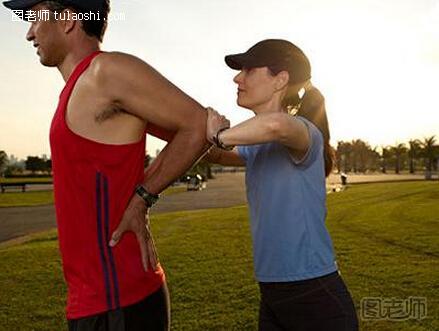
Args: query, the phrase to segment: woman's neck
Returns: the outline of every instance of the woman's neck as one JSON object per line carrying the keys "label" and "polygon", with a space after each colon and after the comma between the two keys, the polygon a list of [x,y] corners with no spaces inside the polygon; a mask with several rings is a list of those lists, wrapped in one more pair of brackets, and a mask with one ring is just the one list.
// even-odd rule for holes
{"label": "woman's neck", "polygon": [[252,110],[256,115],[265,113],[282,112],[284,111],[282,105],[281,99],[279,98],[274,98],[269,101],[263,104],[261,104],[253,108]]}

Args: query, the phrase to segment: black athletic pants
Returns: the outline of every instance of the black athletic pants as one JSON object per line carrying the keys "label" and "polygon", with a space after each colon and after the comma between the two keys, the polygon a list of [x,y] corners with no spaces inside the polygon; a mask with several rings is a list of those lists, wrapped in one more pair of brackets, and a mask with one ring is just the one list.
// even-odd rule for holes
{"label": "black athletic pants", "polygon": [[141,301],[137,303],[120,309],[89,317],[73,320],[68,320],[68,325],[69,331],[159,331],[170,331],[170,303],[168,290],[165,283],[160,289]]}
{"label": "black athletic pants", "polygon": [[260,304],[259,321],[259,331],[278,331],[282,330],[295,331],[358,331],[358,321],[354,305],[350,294],[343,280],[337,271],[325,276],[309,280],[280,283],[260,283],[261,300]]}

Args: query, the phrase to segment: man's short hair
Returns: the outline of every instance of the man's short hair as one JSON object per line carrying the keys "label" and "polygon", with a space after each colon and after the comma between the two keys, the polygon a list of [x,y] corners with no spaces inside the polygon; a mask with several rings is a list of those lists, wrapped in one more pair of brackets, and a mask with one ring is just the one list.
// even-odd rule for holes
{"label": "man's short hair", "polygon": [[[97,38],[101,43],[107,27],[108,16],[110,9],[110,0],[104,0],[102,4],[102,9],[99,13],[99,20],[95,19],[85,20],[81,20],[81,24],[82,28],[87,35]],[[69,8],[73,10],[78,14],[83,13],[83,14],[88,13],[91,11],[79,8],[73,5],[66,5],[54,0],[50,1],[44,1],[43,3],[50,11],[55,12],[60,12],[64,10]]]}

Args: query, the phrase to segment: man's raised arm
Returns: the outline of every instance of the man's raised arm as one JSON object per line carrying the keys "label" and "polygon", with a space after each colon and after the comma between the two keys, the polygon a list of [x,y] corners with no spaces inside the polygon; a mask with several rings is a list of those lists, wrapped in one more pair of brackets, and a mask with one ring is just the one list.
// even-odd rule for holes
{"label": "man's raised arm", "polygon": [[[143,185],[150,194],[158,194],[188,170],[192,165],[207,149],[209,145],[206,139],[206,127],[207,113],[203,107],[175,86],[150,66],[136,57],[120,53],[105,53],[98,57],[96,67],[99,87],[103,89],[106,96],[111,99],[115,106],[155,126],[174,133],[173,137],[148,169]],[[148,228],[145,229],[145,202],[135,193],[118,228],[113,234],[111,243],[112,247],[118,242],[125,231],[132,231],[136,233],[140,244],[145,270],[150,263],[154,267],[157,263],[151,255],[153,248],[146,245],[154,245],[148,239]]]}
{"label": "man's raised arm", "polygon": [[146,179],[144,183],[149,192],[154,194],[162,191],[190,167],[200,156],[208,145],[205,136],[207,113],[201,105],[184,93],[150,66],[136,57],[120,53],[108,53],[100,55],[100,61],[103,69],[102,80],[101,84],[116,106],[129,113],[168,131],[176,133],[163,151],[159,160],[160,164],[155,165],[155,171]]}

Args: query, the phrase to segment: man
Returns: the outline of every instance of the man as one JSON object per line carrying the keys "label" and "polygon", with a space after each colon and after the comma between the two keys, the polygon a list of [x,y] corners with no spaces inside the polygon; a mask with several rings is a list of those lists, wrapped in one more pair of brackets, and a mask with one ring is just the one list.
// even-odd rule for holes
{"label": "man", "polygon": [[[174,86],[151,67],[137,58],[126,54],[101,52],[99,47],[105,32],[110,0],[61,0],[55,1],[15,0],[3,2],[9,9],[22,11],[34,17],[26,37],[37,49],[40,61],[44,66],[57,67],[66,82],[50,130],[50,138],[54,177],[54,187],[60,249],[65,277],[68,286],[67,317],[70,330],[169,330],[169,306],[164,274],[155,254],[155,249],[148,225],[148,210],[158,198],[158,194],[189,168],[206,149],[205,131],[206,113],[201,106]],[[146,131],[167,139],[169,143],[144,174],[145,136]],[[95,19],[79,21],[71,18],[80,13],[95,13]],[[41,19],[47,13],[51,14],[49,20]]]}

